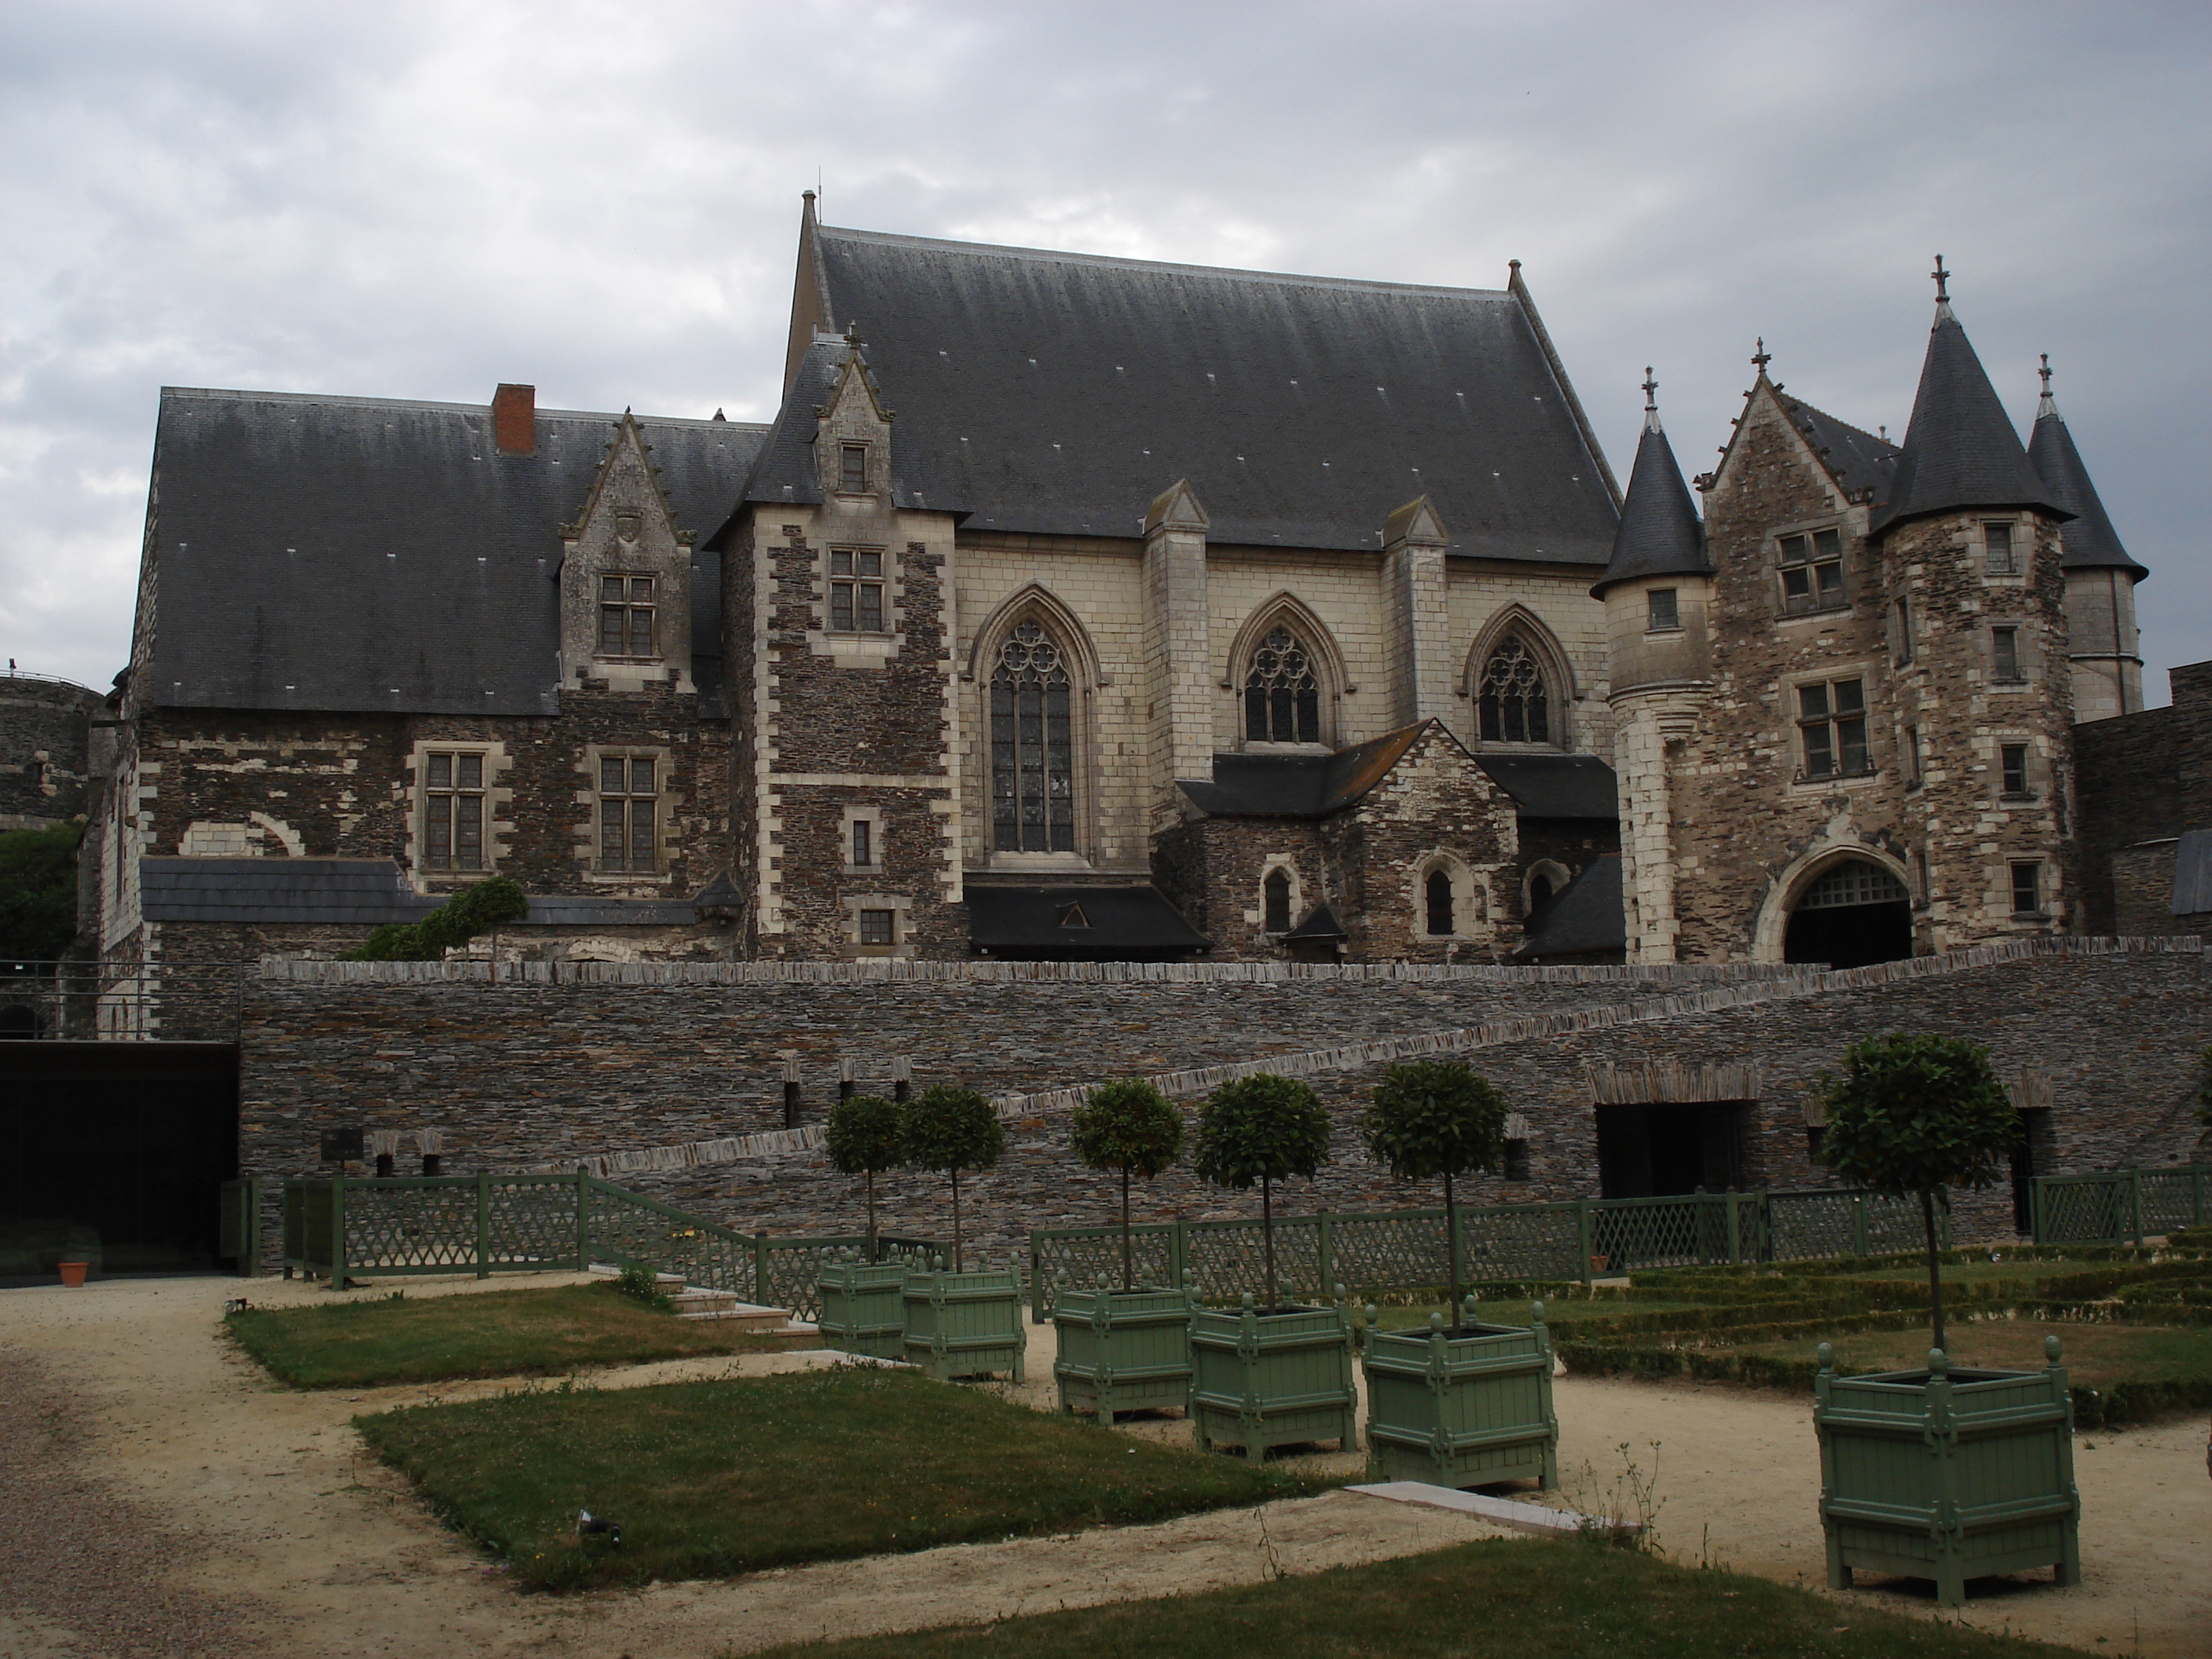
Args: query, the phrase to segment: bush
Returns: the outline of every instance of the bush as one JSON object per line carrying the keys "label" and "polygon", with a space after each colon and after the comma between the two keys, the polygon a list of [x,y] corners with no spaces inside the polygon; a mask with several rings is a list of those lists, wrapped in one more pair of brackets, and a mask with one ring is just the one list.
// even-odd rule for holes
{"label": "bush", "polygon": [[1311,1178],[1328,1157],[1330,1124],[1327,1111],[1310,1086],[1292,1079],[1265,1073],[1224,1084],[1211,1094],[1201,1109],[1194,1168],[1202,1180],[1224,1188],[1248,1189],[1257,1182],[1262,1190],[1263,1250],[1266,1302],[1270,1310],[1279,1305],[1272,1221],[1272,1184],[1293,1176]]}
{"label": "bush", "polygon": [[824,1126],[824,1147],[833,1168],[844,1174],[865,1176],[869,1259],[872,1263],[878,1259],[876,1202],[873,1182],[878,1172],[896,1167],[904,1160],[906,1150],[906,1108],[899,1103],[879,1096],[857,1095],[840,1102],[831,1109]]}
{"label": "bush", "polygon": [[[1504,1095],[1463,1061],[1424,1060],[1391,1065],[1376,1085],[1363,1130],[1370,1152],[1402,1181],[1443,1177],[1449,1242],[1455,1247],[1458,1239],[1453,1181],[1459,1174],[1496,1170],[1503,1158],[1507,1108]],[[1456,1248],[1450,1248],[1448,1274],[1452,1318],[1459,1317],[1462,1265]]]}
{"label": "bush", "polygon": [[640,1264],[629,1263],[622,1267],[616,1281],[616,1288],[623,1295],[662,1312],[673,1311],[673,1300],[662,1290],[656,1271]]}
{"label": "bush", "polygon": [[1172,1165],[1181,1154],[1185,1133],[1182,1115],[1151,1082],[1132,1078],[1097,1085],[1073,1115],[1069,1141],[1079,1159],[1090,1168],[1119,1171],[1121,1178],[1121,1228],[1124,1291],[1133,1288],[1128,1184],[1133,1175],[1151,1180]]}
{"label": "bush", "polygon": [[61,958],[76,937],[78,849],[85,832],[82,823],[72,822],[0,833],[0,960],[16,962],[50,962]]}
{"label": "bush", "polygon": [[973,1089],[937,1085],[923,1091],[908,1106],[903,1137],[907,1162],[950,1176],[954,1223],[954,1272],[963,1271],[963,1241],[959,1206],[960,1172],[994,1167],[1004,1152],[1006,1133],[987,1097]]}
{"label": "bush", "polygon": [[340,959],[362,961],[441,961],[448,951],[459,947],[505,923],[520,920],[528,915],[529,900],[522,887],[510,878],[496,875],[459,891],[416,923],[379,926],[360,948],[343,954]]}

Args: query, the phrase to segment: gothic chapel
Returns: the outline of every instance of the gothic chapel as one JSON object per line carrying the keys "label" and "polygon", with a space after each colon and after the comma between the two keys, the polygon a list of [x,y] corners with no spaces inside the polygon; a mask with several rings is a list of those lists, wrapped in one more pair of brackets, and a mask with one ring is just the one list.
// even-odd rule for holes
{"label": "gothic chapel", "polygon": [[1651,406],[1624,501],[1516,265],[1498,292],[1195,268],[830,228],[805,200],[780,409],[768,426],[540,409],[529,386],[501,386],[489,406],[169,388],[161,396],[132,658],[110,700],[116,755],[87,841],[102,954],[118,961],[338,951],[495,872],[522,884],[532,908],[503,947],[538,957],[1383,961],[1873,961],[2024,932],[2079,930],[2071,724],[2141,707],[2129,560],[2047,393],[2026,449],[1944,300],[1902,447],[1834,421],[1759,374],[1698,511]]}

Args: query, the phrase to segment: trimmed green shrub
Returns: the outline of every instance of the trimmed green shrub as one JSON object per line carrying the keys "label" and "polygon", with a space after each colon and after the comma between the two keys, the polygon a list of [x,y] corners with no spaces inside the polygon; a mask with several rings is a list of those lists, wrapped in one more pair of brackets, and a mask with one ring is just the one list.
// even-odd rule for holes
{"label": "trimmed green shrub", "polygon": [[1200,1112],[1194,1169],[1201,1180],[1223,1188],[1248,1189],[1257,1182],[1263,1192],[1262,1231],[1266,1304],[1271,1310],[1279,1306],[1272,1219],[1272,1185],[1293,1176],[1311,1179],[1328,1157],[1330,1126],[1328,1112],[1310,1086],[1292,1079],[1264,1072],[1221,1085],[1208,1097]]}
{"label": "trimmed green shrub", "polygon": [[1174,1164],[1181,1154],[1185,1134],[1182,1115],[1153,1084],[1139,1078],[1109,1082],[1093,1088],[1070,1121],[1070,1146],[1086,1167],[1117,1171],[1121,1179],[1121,1223],[1123,1291],[1133,1289],[1130,1233],[1130,1182],[1132,1175],[1152,1180]]}
{"label": "trimmed green shrub", "polygon": [[1376,1085],[1362,1130],[1370,1152],[1401,1180],[1443,1179],[1448,1240],[1449,1307],[1455,1320],[1462,1303],[1462,1267],[1453,1179],[1461,1174],[1496,1170],[1504,1154],[1507,1107],[1504,1094],[1462,1060],[1421,1060],[1390,1065]]}
{"label": "trimmed green shrub", "polygon": [[949,1176],[951,1181],[954,1238],[953,1271],[963,1272],[963,1237],[959,1206],[959,1177],[962,1171],[992,1168],[1004,1153],[1005,1133],[987,1097],[973,1089],[939,1085],[926,1090],[911,1102],[905,1115],[903,1139],[907,1163]]}
{"label": "trimmed green shrub", "polygon": [[831,1166],[842,1173],[865,1176],[869,1261],[879,1259],[874,1176],[880,1171],[897,1167],[906,1157],[906,1106],[881,1096],[857,1095],[840,1102],[830,1110],[824,1126],[824,1145]]}

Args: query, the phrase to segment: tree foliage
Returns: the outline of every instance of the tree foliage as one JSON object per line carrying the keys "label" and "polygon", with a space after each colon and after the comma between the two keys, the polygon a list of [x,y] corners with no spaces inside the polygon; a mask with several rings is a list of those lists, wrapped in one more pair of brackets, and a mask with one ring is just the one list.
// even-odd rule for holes
{"label": "tree foliage", "polygon": [[71,945],[76,931],[77,857],[85,827],[80,821],[0,833],[0,959],[20,962],[46,962],[59,959]]}
{"label": "tree foliage", "polygon": [[962,1172],[994,1167],[1005,1150],[1005,1132],[986,1097],[973,1089],[940,1085],[924,1091],[909,1103],[906,1112],[904,1141],[907,1162],[950,1176],[953,1217],[955,1273],[963,1269],[963,1243],[959,1206],[959,1177]]}
{"label": "tree foliage", "polygon": [[1377,1085],[1363,1125],[1363,1137],[1371,1154],[1401,1180],[1425,1180],[1497,1170],[1504,1158],[1508,1108],[1504,1094],[1462,1060],[1420,1060],[1391,1065]]}
{"label": "tree foliage", "polygon": [[1126,1079],[1097,1085],[1072,1116],[1069,1144],[1079,1160],[1090,1168],[1118,1171],[1121,1180],[1121,1223],[1123,1290],[1133,1289],[1130,1223],[1129,1187],[1132,1175],[1152,1180],[1176,1162],[1182,1152],[1185,1134],[1182,1115],[1153,1084],[1139,1079]]}
{"label": "tree foliage", "polygon": [[1842,1076],[1822,1075],[1814,1087],[1827,1114],[1820,1158],[1836,1173],[1875,1192],[1898,1197],[1938,1194],[1948,1187],[1987,1188],[2008,1173],[2008,1156],[2018,1136],[2018,1113],[1992,1069],[1988,1048],[1962,1038],[1899,1033],[1864,1040],[1846,1050]]}
{"label": "tree foliage", "polygon": [[343,954],[342,959],[364,961],[441,961],[447,952],[503,924],[524,919],[529,909],[529,898],[518,883],[507,877],[494,876],[460,890],[416,923],[381,925],[358,949]]}
{"label": "tree foliage", "polygon": [[829,1112],[824,1126],[824,1145],[831,1166],[844,1175],[871,1175],[898,1167],[906,1158],[906,1107],[881,1096],[857,1095],[837,1103]]}
{"label": "tree foliage", "polygon": [[1201,1180],[1224,1188],[1243,1189],[1295,1176],[1311,1178],[1328,1157],[1330,1124],[1326,1109],[1306,1084],[1271,1073],[1260,1073],[1223,1085],[1210,1094],[1200,1110],[1193,1167]]}

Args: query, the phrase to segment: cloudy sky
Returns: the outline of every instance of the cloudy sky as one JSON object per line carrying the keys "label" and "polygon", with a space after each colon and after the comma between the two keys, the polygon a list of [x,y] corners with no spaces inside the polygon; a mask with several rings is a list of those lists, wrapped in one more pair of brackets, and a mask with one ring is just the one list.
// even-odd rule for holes
{"label": "cloudy sky", "polygon": [[1711,465],[1763,335],[1790,389],[1856,424],[1903,429],[1929,318],[1931,255],[1946,255],[1959,313],[2024,430],[2034,405],[2036,353],[2051,353],[2060,400],[2125,544],[2154,574],[2140,592],[2151,702],[2165,702],[2165,668],[2212,657],[2207,455],[2212,402],[2212,7],[2148,4],[1286,3],[232,3],[223,0],[5,0],[0,40],[0,653],[102,688],[125,659],[158,387],[171,384],[486,402],[497,380],[534,381],[544,405],[765,420],[781,366],[799,191],[820,180],[830,222],[897,232],[1394,281],[1498,288],[1517,256],[1618,470],[1630,459],[1647,362],[1687,471]]}

